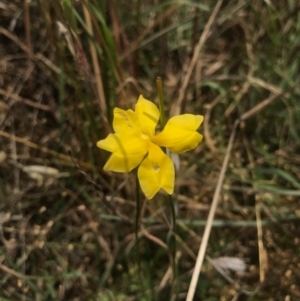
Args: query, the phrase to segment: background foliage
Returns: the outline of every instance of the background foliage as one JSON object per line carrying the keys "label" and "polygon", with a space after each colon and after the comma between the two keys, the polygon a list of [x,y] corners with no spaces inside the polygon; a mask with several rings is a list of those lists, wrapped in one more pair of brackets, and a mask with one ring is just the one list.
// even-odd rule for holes
{"label": "background foliage", "polygon": [[[181,156],[181,169],[177,176],[178,226],[179,300],[185,299],[211,200],[233,124],[241,115],[270,97],[275,99],[241,125],[235,141],[207,251],[210,258],[231,257],[244,259],[247,266],[244,272],[234,272],[225,269],[225,277],[214,268],[210,261],[204,264],[194,300],[300,300],[299,248],[300,144],[299,64],[300,4],[292,0],[273,1],[245,0],[224,1],[214,19],[212,13],[218,1],[193,1],[137,0],[133,1],[3,0],[0,6],[0,300],[171,300],[168,251],[163,248],[169,230],[169,213],[164,195],[158,195],[151,203],[143,199],[139,257],[134,247],[135,174],[123,175],[103,172],[101,168],[109,155],[95,147],[96,142],[111,132],[112,107],[132,108],[139,94],[158,102],[154,78],[162,76],[167,107],[169,113],[189,112],[204,115],[205,121],[201,131],[206,139],[195,151]],[[195,51],[198,55],[195,68],[190,69]]]}

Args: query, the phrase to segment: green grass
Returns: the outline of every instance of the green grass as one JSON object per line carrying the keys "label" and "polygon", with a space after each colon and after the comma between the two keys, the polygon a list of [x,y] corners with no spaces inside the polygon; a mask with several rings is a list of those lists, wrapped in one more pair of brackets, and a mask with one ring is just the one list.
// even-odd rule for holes
{"label": "green grass", "polygon": [[[176,102],[196,46],[217,1],[83,1],[33,1],[26,6],[23,1],[4,1],[0,13],[0,148],[7,156],[0,164],[0,300],[127,300],[172,300],[172,290],[166,273],[170,265],[167,251],[140,231],[140,263],[136,257],[135,242],[135,174],[105,173],[102,168],[109,155],[96,147],[96,142],[110,133],[114,107],[133,108],[140,93],[157,104],[156,76],[163,78],[166,118]],[[241,115],[273,95],[280,95],[273,102],[242,123],[235,140],[207,250],[209,257],[232,256],[246,259],[247,268],[244,274],[228,272],[235,284],[230,283],[205,260],[194,300],[235,300],[282,300],[299,298],[300,279],[297,269],[299,248],[300,97],[298,47],[300,40],[299,5],[294,1],[224,1],[199,54],[199,58],[186,90],[181,111],[203,115],[208,121],[199,131],[204,134],[204,140],[195,151],[181,155],[181,170],[177,175],[178,225],[178,300],[185,300],[200,242],[222,162],[234,123]],[[156,239],[166,243],[170,213],[164,195],[159,195],[149,203],[141,195],[142,226]],[[48,166],[70,175],[57,178],[43,178],[41,185],[21,168],[32,165]],[[268,264],[264,270],[265,280],[261,284],[259,272],[262,267],[259,261],[256,210],[259,203],[263,235],[264,257]],[[256,293],[250,295],[243,294],[242,289]],[[48,106],[48,110],[36,107],[40,105]],[[31,100],[36,106],[23,100]]]}

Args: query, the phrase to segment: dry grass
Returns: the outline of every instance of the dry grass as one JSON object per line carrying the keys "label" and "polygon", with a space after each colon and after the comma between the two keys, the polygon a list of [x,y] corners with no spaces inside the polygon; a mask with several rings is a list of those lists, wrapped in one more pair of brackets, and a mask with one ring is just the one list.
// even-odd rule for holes
{"label": "dry grass", "polygon": [[[299,66],[297,58],[300,32],[297,21],[300,6],[289,1],[225,1],[213,15],[217,1],[188,2],[142,1],[125,2],[109,1],[4,1],[0,3],[0,294],[0,300],[171,300],[171,261],[166,240],[170,225],[168,203],[162,194],[149,203],[141,197],[142,202],[139,256],[136,256],[134,223],[136,202],[134,174],[123,175],[103,172],[102,167],[108,155],[95,147],[96,141],[104,137],[111,130],[112,110],[113,106],[132,107],[139,94],[156,101],[155,77],[159,75],[164,79],[165,97],[170,114],[185,112],[203,114],[206,120],[202,129],[205,139],[195,151],[181,156],[181,169],[177,176],[175,198],[178,202],[178,300],[185,300],[201,239],[230,136],[237,119],[236,131],[222,187],[217,195],[219,203],[213,216],[206,253],[209,257],[204,263],[193,300],[298,300],[300,296],[299,251],[300,143]],[[233,270],[243,262],[236,259],[246,260],[245,272]]]}

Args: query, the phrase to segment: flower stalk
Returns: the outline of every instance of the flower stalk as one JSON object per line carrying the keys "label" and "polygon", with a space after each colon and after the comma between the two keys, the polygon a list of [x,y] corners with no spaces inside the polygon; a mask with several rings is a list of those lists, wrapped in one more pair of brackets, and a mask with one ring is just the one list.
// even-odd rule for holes
{"label": "flower stalk", "polygon": [[140,200],[139,185],[138,176],[136,173],[136,209],[135,228],[135,236],[136,252],[136,256],[138,264],[138,268],[140,272],[140,260],[139,243],[139,235],[138,237],[139,230],[139,226],[140,208]]}
{"label": "flower stalk", "polygon": [[156,80],[158,94],[159,100],[160,119],[161,126],[161,130],[163,130],[165,125],[165,119],[164,102],[163,93],[162,82],[161,77],[157,77]]}
{"label": "flower stalk", "polygon": [[[134,111],[130,109],[126,111],[119,108],[114,109],[113,128],[115,133],[109,135],[104,139],[97,142],[98,147],[112,153],[110,157],[103,168],[105,171],[124,172],[129,172],[137,167],[136,194],[137,203],[135,225],[136,246],[138,265],[140,265],[139,254],[139,237],[138,237],[140,213],[140,203],[139,186],[148,199],[152,199],[160,190],[164,190],[168,194],[172,213],[171,234],[169,244],[172,252],[173,264],[173,287],[176,293],[176,299],[178,299],[177,280],[176,245],[176,214],[172,195],[174,190],[175,180],[175,168],[171,159],[166,153],[166,148],[171,152],[179,154],[194,149],[202,140],[203,136],[197,131],[203,120],[203,116],[190,114],[185,114],[172,117],[165,124],[164,103],[162,84],[161,78],[159,76],[156,80],[159,99],[159,110],[154,103],[146,99],[141,94],[138,100]],[[161,131],[157,134],[155,129],[159,120],[161,125]]]}

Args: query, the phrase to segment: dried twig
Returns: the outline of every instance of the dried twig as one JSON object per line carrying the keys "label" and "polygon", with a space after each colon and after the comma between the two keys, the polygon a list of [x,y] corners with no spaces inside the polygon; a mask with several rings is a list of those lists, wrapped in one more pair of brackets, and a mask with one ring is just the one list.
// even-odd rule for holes
{"label": "dried twig", "polygon": [[42,110],[46,111],[50,111],[52,110],[50,106],[46,105],[40,104],[32,100],[25,98],[22,97],[14,93],[0,89],[0,95],[2,95],[12,99],[15,101],[23,103],[28,106],[29,106]]}
{"label": "dried twig", "polygon": [[190,80],[193,71],[195,67],[200,54],[200,52],[202,48],[210,33],[212,25],[215,19],[223,1],[224,0],[218,0],[218,1],[209,19],[199,40],[197,45],[194,50],[193,56],[188,70],[181,88],[179,92],[179,96],[177,100],[174,104],[172,108],[172,115],[177,115],[180,113],[183,100],[185,96],[186,90]]}
{"label": "dried twig", "polygon": [[[105,95],[103,86],[103,82],[101,73],[100,66],[97,53],[96,48],[93,42],[90,39],[89,43],[92,60],[92,64],[94,69],[94,74],[96,83],[97,95],[98,100],[102,115],[102,116],[106,129],[107,132],[110,132],[110,127],[106,116],[107,112],[106,98]],[[88,31],[89,35],[92,37],[94,36],[91,16],[87,6],[87,2],[86,1],[83,5],[83,10]]]}
{"label": "dried twig", "polygon": [[[280,94],[272,95],[248,111],[243,114],[240,118],[235,121],[228,144],[225,156],[223,162],[222,167],[220,172],[212,202],[207,221],[204,232],[201,245],[200,246],[195,266],[192,277],[187,296],[186,301],[192,301],[193,299],[199,276],[206,250],[216,210],[218,203],[219,197],[222,187],[230,156],[237,130],[241,122],[246,120],[254,115],[260,111],[265,107],[270,104],[275,100],[287,93],[289,91],[285,91]],[[293,89],[294,87],[289,88]]]}
{"label": "dried twig", "polygon": [[[0,130],[0,136],[10,139],[16,142],[21,143],[29,147],[40,151],[44,153],[46,153],[55,157],[61,159],[65,161],[72,162],[71,158],[67,155],[60,153],[40,145],[34,143],[25,138],[22,138],[8,133],[4,131]],[[90,163],[84,162],[80,162],[80,165],[83,166],[88,169],[92,169],[93,167]]]}

